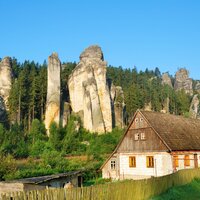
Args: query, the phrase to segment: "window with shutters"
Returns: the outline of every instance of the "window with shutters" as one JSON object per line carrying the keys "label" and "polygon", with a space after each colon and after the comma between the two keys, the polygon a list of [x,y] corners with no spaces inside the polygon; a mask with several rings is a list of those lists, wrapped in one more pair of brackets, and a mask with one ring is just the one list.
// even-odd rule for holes
{"label": "window with shutters", "polygon": [[184,160],[184,165],[186,166],[190,166],[190,160],[189,155],[185,155]]}
{"label": "window with shutters", "polygon": [[136,157],[134,156],[130,156],[129,159],[129,167],[133,168],[136,167]]}
{"label": "window with shutters", "polygon": [[111,160],[111,166],[110,164],[111,170],[115,170],[116,168],[116,161],[115,160]]}
{"label": "window with shutters", "polygon": [[179,163],[178,156],[174,156],[174,167],[179,167]]}
{"label": "window with shutters", "polygon": [[147,156],[146,159],[146,164],[147,168],[153,168],[154,166],[154,157],[152,156]]}

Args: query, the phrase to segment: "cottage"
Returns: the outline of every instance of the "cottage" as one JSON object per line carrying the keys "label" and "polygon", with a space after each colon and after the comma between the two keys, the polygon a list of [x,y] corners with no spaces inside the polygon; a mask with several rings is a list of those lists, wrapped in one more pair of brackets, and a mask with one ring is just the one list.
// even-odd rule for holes
{"label": "cottage", "polygon": [[181,169],[196,168],[200,166],[200,120],[185,118],[181,116],[177,116],[168,114],[153,112],[137,110],[132,120],[123,137],[112,154],[106,161],[101,168],[103,178],[122,179],[139,179],[161,176],[169,174]]}

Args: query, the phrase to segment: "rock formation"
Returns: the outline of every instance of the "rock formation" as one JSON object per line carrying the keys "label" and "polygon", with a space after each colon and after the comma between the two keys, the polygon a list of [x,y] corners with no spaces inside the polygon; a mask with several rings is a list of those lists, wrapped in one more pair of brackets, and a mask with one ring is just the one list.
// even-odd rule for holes
{"label": "rock formation", "polygon": [[73,112],[78,113],[82,116],[84,127],[88,130],[92,132],[97,132],[101,133],[108,132],[112,130],[112,125],[111,102],[110,95],[106,79],[106,67],[107,63],[103,60],[103,54],[99,46],[91,46],[86,49],[83,52],[80,56],[80,61],[70,76],[68,81],[68,85],[72,110]]}
{"label": "rock formation", "polygon": [[49,129],[50,125],[53,121],[57,123],[58,125],[60,122],[60,106],[61,96],[60,92],[61,82],[60,78],[61,68],[61,64],[57,53],[53,53],[48,59],[48,77],[47,96],[46,108],[45,119],[45,126],[47,130],[48,136],[49,134]]}
{"label": "rock formation", "polygon": [[7,111],[8,109],[8,99],[11,88],[12,80],[12,72],[11,61],[10,57],[5,57],[0,63],[0,95],[2,98],[3,102],[2,106],[4,104],[6,108]]}
{"label": "rock formation", "polygon": [[169,113],[169,108],[170,100],[168,96],[164,101],[162,105],[162,110],[159,112],[165,113]]}
{"label": "rock formation", "polygon": [[162,83],[163,85],[167,85],[171,87],[172,89],[172,83],[171,78],[170,78],[168,73],[163,73],[162,76]]}
{"label": "rock formation", "polygon": [[150,101],[148,104],[147,102],[144,106],[144,110],[147,111],[152,111],[152,105]]}
{"label": "rock formation", "polygon": [[111,95],[112,105],[113,119],[113,123],[114,128],[115,126],[120,128],[124,128],[125,115],[125,111],[124,94],[122,88],[123,87],[118,86],[114,86],[112,83],[111,90]]}
{"label": "rock formation", "polygon": [[67,125],[69,119],[71,114],[71,108],[70,103],[66,102],[62,102],[63,105],[61,111],[61,122],[63,127]]}
{"label": "rock formation", "polygon": [[200,94],[200,81],[198,81],[195,86],[195,89],[198,94]]}
{"label": "rock formation", "polygon": [[200,119],[200,103],[199,98],[197,93],[196,96],[195,94],[192,100],[189,113],[190,113],[191,118],[195,118],[196,120],[196,118]]}
{"label": "rock formation", "polygon": [[5,106],[3,98],[0,96],[0,123],[4,123],[6,120],[6,106]]}
{"label": "rock formation", "polygon": [[175,79],[175,83],[174,88],[176,91],[183,90],[181,89],[185,90],[186,93],[192,96],[193,94],[192,80],[193,79],[189,78],[189,72],[185,69],[181,68],[183,69],[181,69],[176,72]]}

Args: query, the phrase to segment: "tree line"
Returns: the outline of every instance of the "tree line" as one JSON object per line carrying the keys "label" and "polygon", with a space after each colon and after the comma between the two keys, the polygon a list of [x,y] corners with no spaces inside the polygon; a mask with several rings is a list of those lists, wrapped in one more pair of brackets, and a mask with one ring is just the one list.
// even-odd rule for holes
{"label": "tree line", "polygon": [[[115,85],[122,86],[124,93],[127,113],[129,117],[133,116],[134,112],[138,109],[142,109],[151,104],[151,110],[159,112],[165,108],[167,103],[166,100],[168,99],[169,103],[168,104],[170,114],[183,115],[188,115],[191,99],[191,97],[183,91],[176,91],[168,85],[162,85],[162,79],[160,70],[157,68],[153,70],[146,69],[145,71],[138,71],[136,67],[132,69],[124,69],[121,67],[117,67],[109,66],[107,69],[107,74],[108,78],[112,80]],[[172,83],[174,83],[174,78],[171,76]]]}

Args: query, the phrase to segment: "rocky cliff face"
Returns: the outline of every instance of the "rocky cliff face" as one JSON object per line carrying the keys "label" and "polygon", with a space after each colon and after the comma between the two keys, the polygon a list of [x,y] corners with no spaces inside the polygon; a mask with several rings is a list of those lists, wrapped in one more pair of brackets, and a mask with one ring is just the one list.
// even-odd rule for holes
{"label": "rocky cliff face", "polygon": [[177,71],[175,77],[175,83],[174,88],[176,91],[184,89],[182,90],[185,90],[186,93],[190,95],[194,95],[193,94],[192,79],[190,78],[189,77],[189,72],[185,69],[181,69]]}
{"label": "rocky cliff face", "polygon": [[84,51],[80,56],[80,61],[76,67],[73,71],[69,78],[68,85],[72,110],[73,112],[78,113],[82,116],[84,125],[85,128],[92,132],[97,132],[101,133],[108,132],[112,130],[112,125],[111,102],[110,95],[106,79],[106,63],[103,58],[103,54],[99,46],[91,46],[84,50]]}
{"label": "rocky cliff face", "polygon": [[5,57],[0,63],[0,123],[2,123],[6,121],[6,110],[8,110],[8,102],[9,94],[11,89],[12,79],[12,70],[11,61],[10,57]]}
{"label": "rocky cliff face", "polygon": [[112,104],[113,120],[113,126],[116,127],[124,128],[125,115],[125,111],[124,94],[122,88],[123,87],[118,86],[114,86],[112,83],[111,90],[111,96]]}
{"label": "rocky cliff face", "polygon": [[191,117],[191,118],[195,118],[196,120],[196,118],[200,119],[200,103],[199,98],[197,93],[196,96],[195,94],[192,100],[189,112]]}
{"label": "rocky cliff face", "polygon": [[199,95],[200,93],[200,82],[198,81],[195,86],[195,89]]}
{"label": "rocky cliff face", "polygon": [[172,89],[172,83],[171,78],[170,78],[168,73],[163,73],[162,76],[162,83],[163,85],[167,85],[171,87]]}
{"label": "rocky cliff face", "polygon": [[3,98],[0,96],[0,123],[2,123],[6,121],[6,106],[5,106]]}
{"label": "rocky cliff face", "polygon": [[53,53],[48,59],[48,77],[47,96],[46,108],[45,119],[45,126],[47,130],[48,135],[49,133],[49,127],[50,125],[53,121],[59,124],[60,120],[60,104],[61,99],[60,90],[61,82],[60,78],[61,68],[61,64],[57,53]]}
{"label": "rocky cliff face", "polygon": [[1,99],[5,102],[3,103],[6,107],[7,110],[8,108],[8,99],[11,87],[12,81],[12,72],[11,61],[10,57],[5,57],[0,63],[0,96],[3,98]]}

